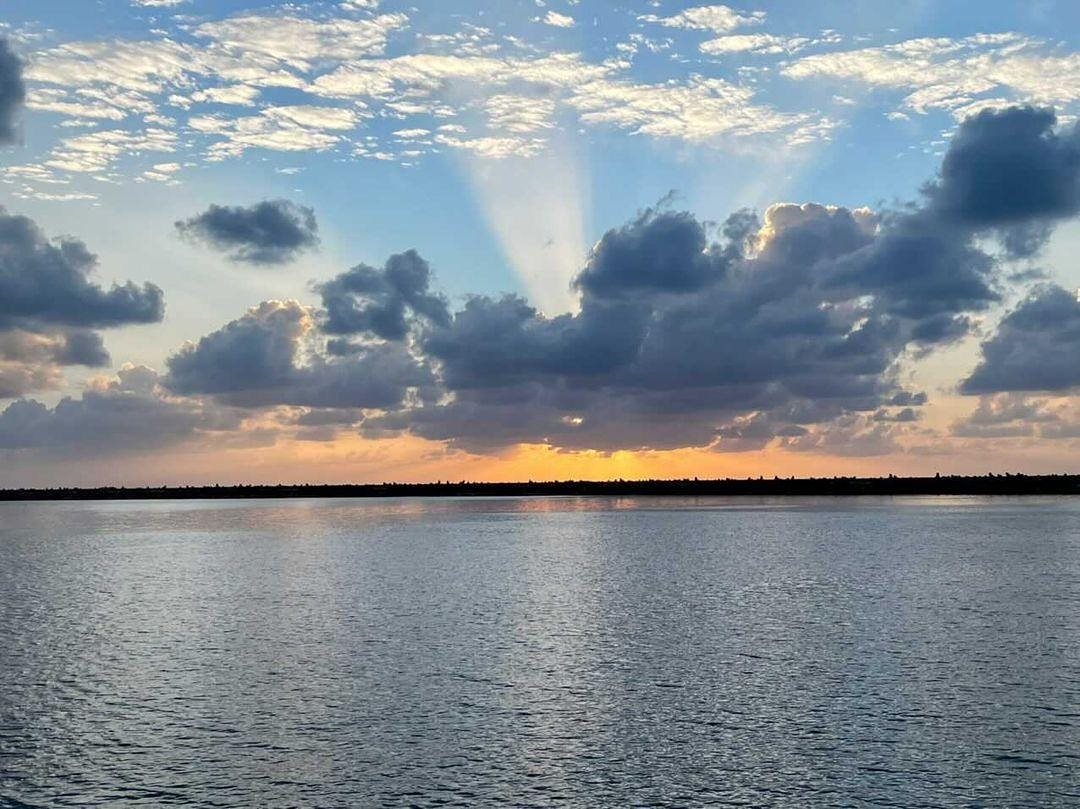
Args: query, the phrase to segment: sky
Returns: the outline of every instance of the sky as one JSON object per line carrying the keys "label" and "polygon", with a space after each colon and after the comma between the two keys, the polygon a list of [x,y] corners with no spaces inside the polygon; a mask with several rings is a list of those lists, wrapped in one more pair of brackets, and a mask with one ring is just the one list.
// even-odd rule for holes
{"label": "sky", "polygon": [[832,475],[1077,471],[1080,417],[1080,6],[1074,2],[769,2],[710,6],[669,0],[539,0],[278,2],[271,0],[8,0],[0,8],[0,486]]}

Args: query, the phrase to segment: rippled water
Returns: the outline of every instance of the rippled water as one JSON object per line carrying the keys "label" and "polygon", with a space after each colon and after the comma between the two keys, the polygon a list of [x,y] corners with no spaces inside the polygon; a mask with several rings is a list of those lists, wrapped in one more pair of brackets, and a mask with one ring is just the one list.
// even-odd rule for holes
{"label": "rippled water", "polygon": [[0,504],[0,806],[112,805],[287,806],[519,805],[638,806],[763,805],[810,806],[1080,806],[1080,504],[1077,500],[952,500],[785,501],[541,499]]}

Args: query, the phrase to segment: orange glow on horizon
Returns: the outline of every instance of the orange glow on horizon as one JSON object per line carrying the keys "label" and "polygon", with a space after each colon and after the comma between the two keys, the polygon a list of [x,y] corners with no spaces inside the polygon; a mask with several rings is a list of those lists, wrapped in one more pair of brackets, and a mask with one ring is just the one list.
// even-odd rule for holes
{"label": "orange glow on horizon", "polygon": [[282,438],[269,445],[222,447],[208,441],[196,447],[180,446],[148,455],[23,464],[9,480],[0,469],[0,485],[37,487],[117,485],[134,486],[263,483],[375,483],[386,482],[570,480],[781,477],[824,477],[842,475],[915,475],[940,473],[983,474],[989,471],[1064,472],[1074,464],[1064,447],[1049,453],[1044,447],[1018,446],[1017,451],[987,456],[962,445],[938,454],[898,453],[884,456],[841,457],[776,449],[739,453],[692,449],[603,453],[560,451],[544,445],[522,445],[493,455],[475,455],[450,449],[438,443],[407,436],[373,441],[347,432],[331,441],[316,442]]}

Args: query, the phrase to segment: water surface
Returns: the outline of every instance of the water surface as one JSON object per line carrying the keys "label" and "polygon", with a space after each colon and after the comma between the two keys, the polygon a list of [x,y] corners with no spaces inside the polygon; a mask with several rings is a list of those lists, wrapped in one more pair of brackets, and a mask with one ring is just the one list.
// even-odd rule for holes
{"label": "water surface", "polygon": [[527,499],[0,503],[0,806],[416,806],[506,804],[524,806],[1078,806],[1080,797],[1080,501],[1067,499],[726,500]]}

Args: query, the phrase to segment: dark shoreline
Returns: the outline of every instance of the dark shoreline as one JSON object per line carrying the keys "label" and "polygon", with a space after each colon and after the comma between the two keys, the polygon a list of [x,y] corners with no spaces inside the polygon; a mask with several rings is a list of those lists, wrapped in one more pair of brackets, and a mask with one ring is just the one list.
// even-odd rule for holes
{"label": "dark shoreline", "polygon": [[283,485],[258,485],[17,489],[0,490],[0,501],[88,500],[321,498],[416,497],[562,496],[839,496],[983,495],[994,496],[1080,495],[1080,475],[1037,475],[1005,474],[981,476],[789,478],[574,481],[494,483],[474,482]]}

